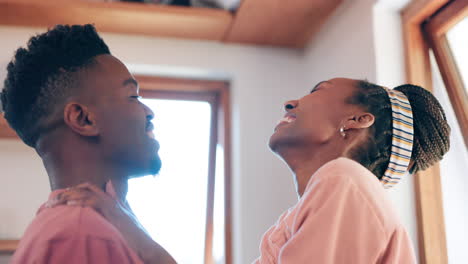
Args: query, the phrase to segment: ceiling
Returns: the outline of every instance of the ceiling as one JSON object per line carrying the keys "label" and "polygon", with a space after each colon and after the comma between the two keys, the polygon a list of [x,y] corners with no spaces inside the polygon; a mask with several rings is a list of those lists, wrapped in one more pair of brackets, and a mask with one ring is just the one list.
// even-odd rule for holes
{"label": "ceiling", "polygon": [[50,27],[56,24],[75,24],[94,23],[99,31],[129,34],[150,35],[154,36],[208,40],[229,43],[237,43],[295,48],[303,48],[335,9],[341,4],[343,0],[243,0],[238,10],[234,13],[220,9],[153,5],[137,3],[94,1],[64,0],[0,0],[0,24],[9,25],[43,27]]}

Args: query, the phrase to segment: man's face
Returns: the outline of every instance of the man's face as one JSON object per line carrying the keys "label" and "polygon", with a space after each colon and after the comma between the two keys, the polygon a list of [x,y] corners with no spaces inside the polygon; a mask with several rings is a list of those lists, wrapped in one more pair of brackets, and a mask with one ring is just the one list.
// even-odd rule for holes
{"label": "man's face", "polygon": [[103,154],[103,161],[113,166],[121,167],[131,177],[141,176],[158,173],[162,163],[157,153],[159,149],[159,144],[154,138],[152,131],[153,127],[150,121],[154,115],[152,111],[138,99],[139,86],[123,63],[111,55],[100,55],[95,58],[96,62],[84,75],[83,85],[84,89],[82,94],[90,104],[90,111],[95,114],[96,124],[99,130],[99,135],[97,141]]}

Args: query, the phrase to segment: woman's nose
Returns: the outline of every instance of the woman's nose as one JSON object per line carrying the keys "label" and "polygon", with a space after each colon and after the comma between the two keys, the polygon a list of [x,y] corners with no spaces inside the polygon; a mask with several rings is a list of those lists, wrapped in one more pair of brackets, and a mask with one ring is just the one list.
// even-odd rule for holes
{"label": "woman's nose", "polygon": [[284,107],[286,111],[292,110],[293,109],[297,107],[298,101],[299,100],[291,100],[286,102],[285,101]]}

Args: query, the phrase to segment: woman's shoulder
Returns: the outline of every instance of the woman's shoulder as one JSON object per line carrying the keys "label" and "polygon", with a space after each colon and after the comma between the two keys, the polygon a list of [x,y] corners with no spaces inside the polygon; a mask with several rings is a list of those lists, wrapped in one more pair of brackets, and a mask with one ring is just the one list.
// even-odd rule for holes
{"label": "woman's shoulder", "polygon": [[318,169],[311,178],[308,184],[308,187],[316,181],[321,181],[325,180],[329,181],[333,181],[334,184],[340,183],[345,184],[349,183],[353,183],[365,188],[368,189],[374,190],[378,192],[384,192],[383,186],[380,183],[379,179],[371,172],[366,168],[359,163],[353,160],[347,158],[341,157],[328,162]]}
{"label": "woman's shoulder", "polygon": [[318,198],[317,196],[324,196],[323,200],[335,200],[335,203],[344,203],[342,208],[353,208],[356,214],[363,213],[370,214],[388,231],[395,229],[400,223],[395,210],[391,202],[388,198],[385,190],[377,177],[363,166],[357,162],[347,158],[338,158],[327,163],[320,168],[311,178],[301,199],[306,204]]}

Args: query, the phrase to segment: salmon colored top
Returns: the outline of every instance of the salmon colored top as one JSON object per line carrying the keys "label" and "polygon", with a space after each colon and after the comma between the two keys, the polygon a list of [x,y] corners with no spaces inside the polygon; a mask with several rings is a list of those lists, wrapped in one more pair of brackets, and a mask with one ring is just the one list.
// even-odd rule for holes
{"label": "salmon colored top", "polygon": [[[113,225],[91,208],[86,207],[64,206],[59,206],[52,208],[48,208],[43,205],[38,211],[34,219],[25,232],[11,261],[11,264],[46,264],[81,264],[85,263],[94,264],[143,264],[135,252],[130,249],[122,235]],[[50,195],[49,200],[65,190],[54,190]],[[112,190],[107,192],[116,199],[115,192]]]}
{"label": "salmon colored top", "polygon": [[385,263],[405,264],[410,263],[416,263],[415,255],[411,241],[386,195],[384,188],[375,175],[358,163],[347,158],[340,158],[329,162],[320,168],[310,179],[302,197],[297,204],[282,214],[276,224],[269,229],[263,237],[260,247],[261,254],[254,264],[291,264],[314,263],[325,264],[330,263],[354,263],[358,264]]}

